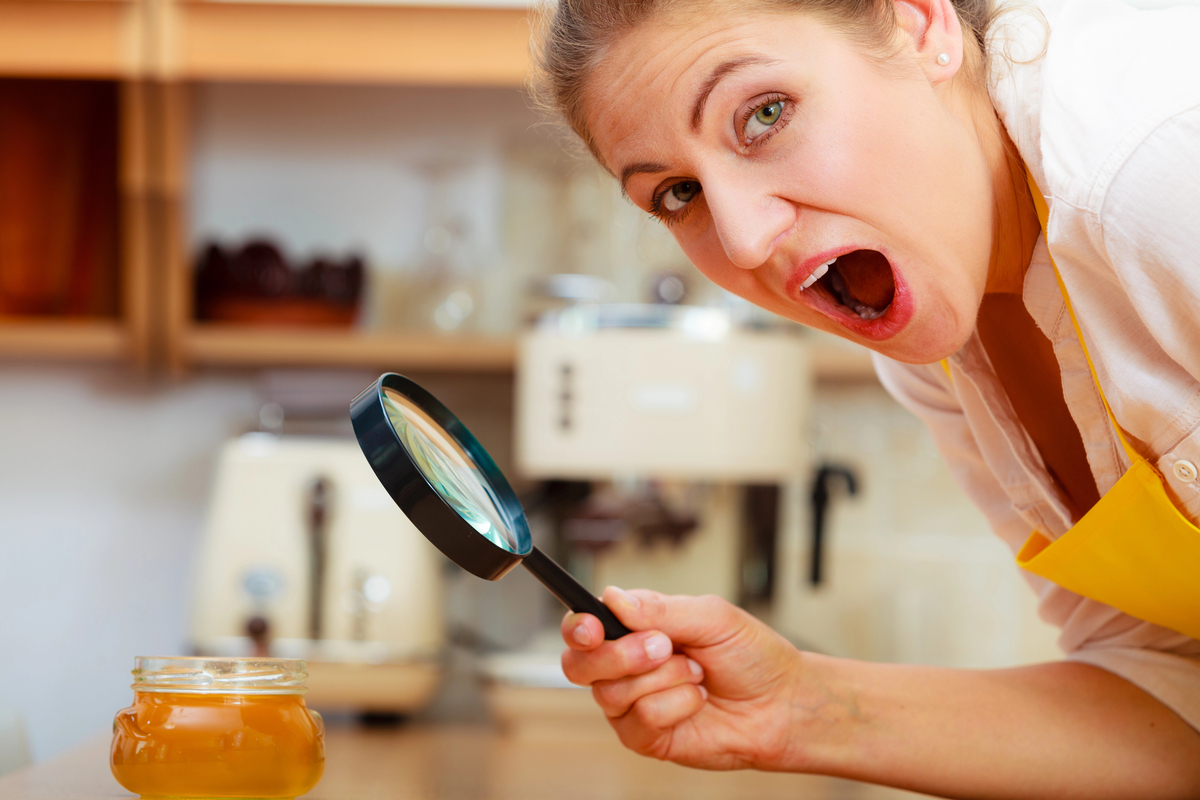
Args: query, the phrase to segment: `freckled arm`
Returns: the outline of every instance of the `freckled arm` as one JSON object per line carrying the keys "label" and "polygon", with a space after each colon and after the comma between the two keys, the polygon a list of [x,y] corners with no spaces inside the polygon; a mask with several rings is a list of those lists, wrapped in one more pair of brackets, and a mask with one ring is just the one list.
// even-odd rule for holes
{"label": "freckled arm", "polygon": [[[850,661],[805,655],[804,660],[823,692],[797,696],[795,748],[777,768],[819,772],[955,798],[1194,798],[1200,795],[1200,734],[1164,705],[1122,678],[1086,663],[1058,662],[1004,670],[966,670]],[[806,696],[816,702],[806,708]]]}

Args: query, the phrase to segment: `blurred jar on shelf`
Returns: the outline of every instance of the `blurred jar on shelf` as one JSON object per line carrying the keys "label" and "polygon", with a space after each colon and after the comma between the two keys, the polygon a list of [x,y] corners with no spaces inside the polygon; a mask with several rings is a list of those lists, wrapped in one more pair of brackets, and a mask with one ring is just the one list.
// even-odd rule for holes
{"label": "blurred jar on shelf", "polygon": [[372,274],[368,317],[368,326],[444,334],[483,333],[502,333],[512,329],[502,284],[507,283],[504,259],[492,234],[499,201],[499,176],[493,164],[482,158],[465,159],[451,155],[436,155],[417,160],[410,166],[426,189],[425,214],[421,223],[416,252],[399,269],[379,270]]}

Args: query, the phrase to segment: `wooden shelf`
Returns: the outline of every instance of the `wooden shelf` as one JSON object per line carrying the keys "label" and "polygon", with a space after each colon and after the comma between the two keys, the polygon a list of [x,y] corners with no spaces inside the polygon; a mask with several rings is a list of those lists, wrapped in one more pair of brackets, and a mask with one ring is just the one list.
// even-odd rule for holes
{"label": "wooden shelf", "polygon": [[4,319],[0,321],[0,359],[117,360],[127,357],[129,346],[129,336],[118,320],[55,320],[51,321]]}
{"label": "wooden shelf", "polygon": [[[184,336],[183,365],[258,367],[283,366],[340,366],[452,372],[509,372],[515,368],[517,345],[511,337],[441,336],[428,334],[372,333],[302,329],[265,329],[214,324],[202,324],[191,327]],[[816,340],[813,344],[813,366],[817,380],[850,382],[876,379],[869,352],[864,349]]]}
{"label": "wooden shelf", "polygon": [[529,69],[529,11],[525,8],[422,6],[382,4],[257,3],[184,0],[173,5],[172,38],[165,51],[164,76],[187,80],[233,80],[397,83],[401,84],[521,86]]}
{"label": "wooden shelf", "polygon": [[27,77],[155,78],[169,80],[233,80],[396,83],[403,84],[521,86],[528,72],[529,11],[525,8],[487,2],[445,5],[374,2],[227,2],[220,0],[0,0],[0,75]]}
{"label": "wooden shelf", "polygon": [[145,35],[142,3],[135,0],[0,0],[0,74],[19,77],[64,77],[117,78],[135,75],[141,72],[144,63]]}
{"label": "wooden shelf", "polygon": [[505,372],[514,369],[516,348],[513,339],[505,337],[446,336],[394,333],[372,333],[302,329],[263,329],[214,324],[193,326],[184,333],[183,342],[183,364],[221,366],[345,366],[449,372]]}

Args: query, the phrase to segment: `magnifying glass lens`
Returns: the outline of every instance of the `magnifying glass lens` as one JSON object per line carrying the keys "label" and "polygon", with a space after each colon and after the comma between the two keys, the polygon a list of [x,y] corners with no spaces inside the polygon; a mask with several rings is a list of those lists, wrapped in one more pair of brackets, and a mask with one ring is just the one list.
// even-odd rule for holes
{"label": "magnifying glass lens", "polygon": [[606,638],[616,639],[630,632],[607,607],[560,566],[533,545],[523,509],[501,471],[457,417],[427,391],[403,376],[388,372],[351,402],[351,418],[357,439],[373,471],[415,527],[452,561],[478,577],[496,581],[520,563],[571,610],[596,615],[603,624]]}
{"label": "magnifying glass lens", "polygon": [[471,527],[497,545],[512,553],[522,554],[513,530],[514,526],[502,511],[502,505],[470,455],[425,412],[400,392],[385,386],[382,391],[383,403],[388,419],[418,468],[441,498]]}

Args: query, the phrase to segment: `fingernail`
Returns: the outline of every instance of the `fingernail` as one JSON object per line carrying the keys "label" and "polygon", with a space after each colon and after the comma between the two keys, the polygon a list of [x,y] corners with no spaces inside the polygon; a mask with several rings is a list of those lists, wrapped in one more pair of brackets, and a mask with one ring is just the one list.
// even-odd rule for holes
{"label": "fingernail", "polygon": [[693,675],[699,675],[703,674],[703,669],[699,663],[692,659],[688,657],[687,661],[689,668]]}
{"label": "fingernail", "polygon": [[709,694],[707,689],[702,685],[697,685],[703,700],[707,701]]}
{"label": "fingernail", "polygon": [[647,638],[644,644],[645,651],[648,657],[652,660],[659,660],[665,658],[671,654],[673,647],[669,638],[663,634],[659,633]]}
{"label": "fingernail", "polygon": [[640,608],[640,601],[635,597],[619,587],[613,587],[627,604],[634,608]]}
{"label": "fingernail", "polygon": [[578,644],[582,646],[589,646],[592,642],[592,636],[586,625],[578,625],[573,632],[573,637]]}

